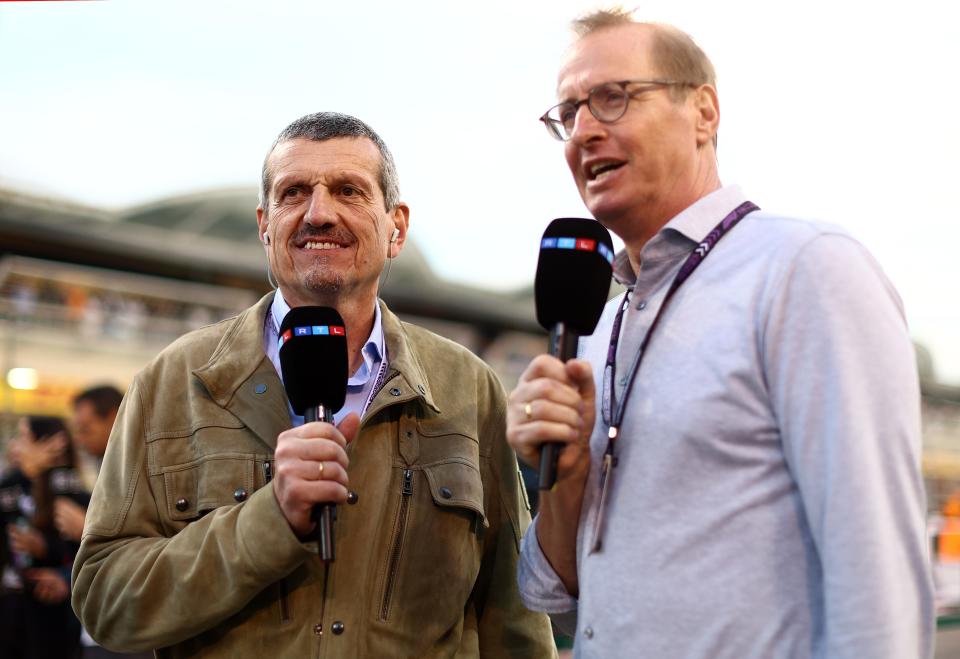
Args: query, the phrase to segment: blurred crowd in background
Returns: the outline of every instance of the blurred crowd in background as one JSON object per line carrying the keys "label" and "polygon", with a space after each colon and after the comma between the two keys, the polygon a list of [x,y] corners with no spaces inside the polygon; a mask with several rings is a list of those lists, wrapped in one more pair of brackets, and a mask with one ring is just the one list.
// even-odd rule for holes
{"label": "blurred crowd in background", "polygon": [[5,464],[0,477],[0,520],[3,530],[3,540],[0,544],[0,571],[3,577],[0,592],[0,656],[8,659],[85,658],[115,656],[94,643],[82,629],[70,606],[70,582],[72,565],[82,534],[87,507],[123,393],[111,385],[100,385],[81,391],[72,399],[72,413],[68,419],[52,416],[26,416],[18,419],[15,432],[5,444]]}

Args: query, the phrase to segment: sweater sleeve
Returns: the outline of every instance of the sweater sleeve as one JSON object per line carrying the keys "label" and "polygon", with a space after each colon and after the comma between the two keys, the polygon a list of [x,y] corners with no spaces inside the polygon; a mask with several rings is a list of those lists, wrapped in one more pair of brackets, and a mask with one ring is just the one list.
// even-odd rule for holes
{"label": "sweater sleeve", "polygon": [[543,553],[537,539],[535,517],[522,541],[521,554],[518,569],[518,581],[524,604],[532,610],[541,611],[548,613],[560,631],[572,636],[576,632],[578,600],[568,593],[560,578],[556,573]]}
{"label": "sweater sleeve", "polygon": [[763,358],[772,407],[780,427],[786,460],[799,489],[805,516],[821,565],[825,648],[814,649],[816,656],[890,658],[931,656],[934,624],[932,589],[925,529],[925,496],[919,467],[921,450],[918,380],[913,350],[899,297],[865,248],[843,234],[821,234],[807,242],[798,252],[772,295],[763,336]]}

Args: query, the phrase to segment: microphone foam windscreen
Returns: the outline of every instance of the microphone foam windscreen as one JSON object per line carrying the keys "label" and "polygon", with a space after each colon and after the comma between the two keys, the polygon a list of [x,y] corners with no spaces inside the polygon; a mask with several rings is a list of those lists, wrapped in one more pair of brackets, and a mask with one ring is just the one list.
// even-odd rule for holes
{"label": "microphone foam windscreen", "polygon": [[306,409],[323,405],[335,413],[342,407],[345,400],[348,375],[347,347],[344,322],[337,310],[329,307],[306,306],[292,308],[282,321],[279,334],[279,355],[284,386],[292,407],[298,415],[303,415]]}
{"label": "microphone foam windscreen", "polygon": [[578,335],[584,336],[592,334],[604,308],[610,288],[612,273],[613,247],[609,232],[596,220],[577,218],[553,219],[542,236],[535,282],[535,293],[537,320],[548,331],[561,322]]}

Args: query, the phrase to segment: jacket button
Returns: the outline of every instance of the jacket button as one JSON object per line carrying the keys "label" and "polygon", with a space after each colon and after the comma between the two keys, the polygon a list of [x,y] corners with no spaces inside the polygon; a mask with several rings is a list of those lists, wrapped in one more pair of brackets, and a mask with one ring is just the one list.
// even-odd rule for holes
{"label": "jacket button", "polygon": [[357,491],[349,490],[347,497],[347,504],[353,505],[357,503],[359,498]]}
{"label": "jacket button", "polygon": [[313,626],[313,630],[314,634],[318,636],[322,635],[322,624],[318,623]]}
{"label": "jacket button", "polygon": [[247,499],[248,494],[246,489],[242,488],[237,488],[233,495],[235,500],[239,503]]}
{"label": "jacket button", "polygon": [[189,504],[187,499],[181,497],[176,501],[175,506],[177,510],[183,512],[188,508]]}
{"label": "jacket button", "polygon": [[395,387],[394,387],[390,389],[390,393],[391,395],[396,397],[400,396],[402,392],[399,388]]}
{"label": "jacket button", "polygon": [[452,493],[450,489],[446,487],[441,487],[439,490],[440,495],[444,498],[446,499],[450,499],[452,497]]}
{"label": "jacket button", "polygon": [[586,627],[584,631],[584,636],[588,639],[592,639],[594,635],[594,632],[592,628],[593,627]]}
{"label": "jacket button", "polygon": [[335,621],[332,625],[331,630],[333,634],[338,635],[342,634],[345,629],[344,623],[340,621]]}

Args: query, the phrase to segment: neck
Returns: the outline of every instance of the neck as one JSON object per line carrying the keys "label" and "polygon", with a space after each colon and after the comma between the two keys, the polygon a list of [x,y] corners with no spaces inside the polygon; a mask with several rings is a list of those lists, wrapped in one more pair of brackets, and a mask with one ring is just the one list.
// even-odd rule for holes
{"label": "neck", "polygon": [[375,316],[376,297],[367,305],[353,309],[344,308],[339,310],[344,320],[346,328],[349,365],[348,370],[350,375],[354,374],[360,367],[363,361],[362,350],[373,328]]}
{"label": "neck", "polygon": [[664,195],[662,203],[650,209],[639,218],[635,217],[625,223],[631,230],[620,236],[623,240],[632,267],[635,273],[639,273],[642,249],[669,221],[701,199],[722,187],[715,165],[701,170],[686,191],[675,190],[673,194]]}

